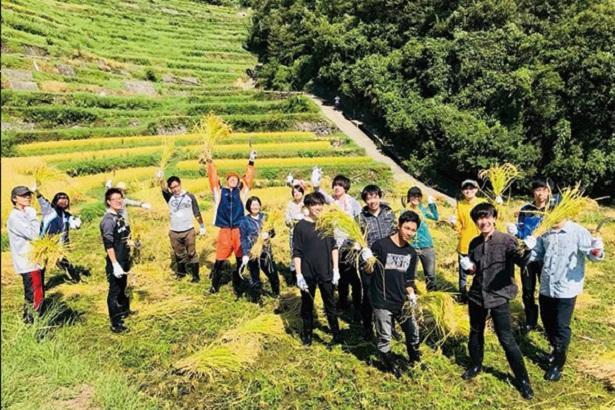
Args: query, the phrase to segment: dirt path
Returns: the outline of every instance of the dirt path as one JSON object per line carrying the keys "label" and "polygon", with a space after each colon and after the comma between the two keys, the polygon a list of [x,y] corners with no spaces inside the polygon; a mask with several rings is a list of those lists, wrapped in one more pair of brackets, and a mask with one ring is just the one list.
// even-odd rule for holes
{"label": "dirt path", "polygon": [[392,159],[381,152],[370,138],[353,122],[345,118],[341,112],[336,110],[331,106],[325,105],[321,99],[311,94],[306,94],[310,99],[320,107],[325,116],[330,120],[345,134],[351,138],[356,144],[365,149],[367,155],[373,158],[377,161],[387,164],[390,168],[393,174],[394,180],[404,183],[410,183],[418,185],[426,195],[431,195],[438,196],[446,200],[452,205],[456,203],[455,199],[422,183],[406,172]]}

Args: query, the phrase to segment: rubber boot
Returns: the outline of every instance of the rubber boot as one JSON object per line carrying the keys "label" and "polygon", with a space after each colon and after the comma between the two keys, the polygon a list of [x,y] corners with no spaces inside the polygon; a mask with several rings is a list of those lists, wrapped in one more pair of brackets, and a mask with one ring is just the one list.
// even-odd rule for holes
{"label": "rubber boot", "polygon": [[301,334],[301,338],[303,346],[310,346],[312,343],[312,337],[313,331],[311,323],[308,323],[308,322],[304,320],[303,326],[303,330]]}
{"label": "rubber boot", "polygon": [[402,374],[400,370],[395,363],[395,360],[393,355],[391,351],[386,353],[381,353],[382,360],[387,370],[392,373],[395,377],[399,379],[400,378]]}
{"label": "rubber boot", "polygon": [[182,262],[178,262],[177,264],[176,279],[179,280],[185,277],[186,275],[186,264]]}
{"label": "rubber boot", "polygon": [[406,344],[407,348],[409,364],[412,365],[421,361],[421,356],[419,348],[419,344]]}
{"label": "rubber boot", "polygon": [[554,359],[550,367],[544,375],[544,379],[548,381],[558,381],[560,380],[564,365],[566,361],[566,356],[567,354],[566,349],[562,346],[555,346],[554,355]]}
{"label": "rubber boot", "polygon": [[200,276],[199,272],[200,266],[198,262],[194,263],[187,264],[187,270],[191,275],[192,277],[191,282],[194,283],[198,283],[200,280]]}
{"label": "rubber boot", "polygon": [[212,269],[211,277],[212,281],[212,285],[209,291],[212,294],[216,294],[219,290],[220,283],[221,277],[221,272],[224,262],[223,260],[216,260]]}
{"label": "rubber boot", "polygon": [[242,279],[239,272],[239,269],[241,265],[241,258],[237,257],[236,260],[236,269],[233,270],[232,277],[232,281],[233,289],[237,298],[241,296],[241,289]]}

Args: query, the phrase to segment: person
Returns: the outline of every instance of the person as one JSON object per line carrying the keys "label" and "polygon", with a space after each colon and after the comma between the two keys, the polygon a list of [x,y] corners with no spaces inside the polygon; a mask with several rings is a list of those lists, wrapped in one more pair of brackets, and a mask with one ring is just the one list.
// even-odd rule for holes
{"label": "person", "polygon": [[[551,188],[549,183],[546,179],[538,178],[532,182],[532,188],[533,202],[524,205],[520,210],[516,224],[510,223],[506,225],[507,232],[512,235],[522,240],[526,239],[532,233],[542,220],[547,205],[549,205],[551,196]],[[538,307],[535,296],[536,284],[542,270],[542,261],[534,261],[525,264],[521,269],[522,299],[524,307],[525,317],[525,323],[523,329],[526,333],[536,328],[538,319]]]}
{"label": "person", "polygon": [[530,235],[524,241],[531,250],[530,257],[530,262],[541,261],[543,265],[540,278],[539,304],[540,308],[540,314],[552,351],[548,358],[549,366],[544,376],[545,380],[552,381],[560,380],[567,357],[567,352],[572,334],[570,326],[577,296],[583,292],[585,273],[585,259],[592,261],[602,261],[604,257],[604,245],[601,238],[592,236],[589,231],[580,225],[570,220],[563,220],[537,239]]}
{"label": "person", "polygon": [[335,109],[339,109],[340,107],[340,101],[341,101],[340,97],[336,95],[334,98],[334,107]]}
{"label": "person", "polygon": [[107,303],[112,332],[121,333],[129,330],[124,324],[124,319],[130,314],[129,299],[125,293],[127,284],[127,275],[131,267],[130,249],[128,242],[130,235],[130,227],[126,224],[121,212],[123,205],[123,192],[117,188],[109,188],[105,194],[105,202],[107,209],[101,221],[100,226],[101,237],[106,254],[106,263],[105,270],[109,286]]}
{"label": "person", "polygon": [[[274,230],[262,232],[263,224],[267,216],[261,210],[261,202],[258,197],[252,196],[246,202],[246,209],[249,215],[245,215],[239,225],[241,241],[242,257],[241,269],[247,267],[250,273],[250,284],[253,300],[258,303],[261,299],[262,285],[260,277],[261,268],[270,281],[273,294],[277,297],[280,292],[280,284],[273,260],[270,239],[276,235]],[[253,255],[251,252],[255,243],[258,239],[259,235],[263,238],[264,244],[260,255]]]}
{"label": "person", "polygon": [[410,364],[420,361],[419,341],[419,328],[412,308],[409,312],[401,312],[405,302],[416,305],[416,297],[414,279],[415,266],[417,262],[417,254],[410,244],[421,222],[419,215],[412,211],[405,211],[398,217],[397,232],[375,242],[371,248],[374,256],[378,259],[370,286],[370,300],[372,304],[378,342],[377,346],[386,368],[399,378],[401,373],[395,362],[391,349],[391,340],[394,320],[400,324],[405,336],[405,340]]}
{"label": "person", "polygon": [[222,187],[213,161],[210,157],[206,159],[209,182],[214,198],[215,209],[214,214],[214,223],[219,229],[216,245],[216,259],[211,273],[212,283],[209,293],[217,293],[219,289],[224,262],[234,253],[237,263],[236,268],[233,272],[233,287],[237,296],[240,292],[241,280],[239,273],[242,254],[240,242],[239,225],[244,215],[244,202],[242,198],[246,196],[252,186],[255,176],[255,166],[256,152],[251,150],[246,173],[242,178],[235,172],[228,173],[226,177],[227,187]]}
{"label": "person", "polygon": [[[354,263],[351,259],[352,245],[344,235],[338,235],[336,240],[340,256],[340,272],[341,276],[338,288],[338,301],[337,305],[339,309],[347,309],[349,290],[352,289],[352,299],[354,310],[354,320],[361,320],[361,284],[359,274]],[[352,185],[350,179],[343,175],[336,175],[332,182],[332,196],[328,195],[320,186],[321,172],[319,168],[314,168],[312,175],[312,184],[316,192],[321,192],[324,197],[327,204],[334,204],[338,206],[349,215],[356,219],[361,212],[361,207],[357,201],[347,193]]]}
{"label": "person", "polygon": [[196,283],[200,281],[199,266],[199,257],[196,251],[196,233],[193,223],[193,218],[196,218],[199,224],[199,235],[202,236],[206,234],[205,225],[203,221],[196,197],[193,194],[182,189],[180,177],[172,176],[167,179],[166,184],[163,179],[163,173],[160,171],[156,174],[159,179],[163,198],[169,207],[170,213],[170,223],[169,236],[174,255],[176,262],[176,279],[183,279],[189,272],[192,278],[191,282]]}
{"label": "person", "polygon": [[515,297],[517,290],[514,278],[514,264],[523,265],[524,252],[517,250],[515,237],[496,230],[497,210],[491,203],[479,203],[471,211],[471,217],[481,234],[472,239],[469,245],[468,254],[460,259],[461,269],[474,276],[468,295],[468,308],[470,320],[470,331],[468,347],[472,365],[462,375],[463,379],[469,380],[475,377],[481,372],[484,352],[484,335],[487,317],[491,316],[496,334],[516,379],[520,393],[526,399],[531,399],[533,394],[525,364],[519,347],[513,335],[511,315],[509,301]]}
{"label": "person", "polygon": [[[426,207],[422,202],[423,195],[420,187],[414,186],[408,190],[406,199],[409,208],[423,216],[424,220],[419,226],[417,233],[412,243],[413,248],[416,250],[418,258],[421,263],[425,277],[427,290],[431,291],[436,289],[435,264],[436,258],[432,239],[426,219],[438,221],[439,217],[437,206],[433,197],[428,195],[428,204]],[[418,262],[415,266],[418,268]]]}
{"label": "person", "polygon": [[[361,198],[366,203],[358,217],[358,221],[363,231],[366,235],[366,240],[368,249],[377,241],[383,238],[391,236],[397,230],[397,225],[395,215],[391,208],[382,201],[383,193],[379,186],[371,184],[364,187],[361,194]],[[373,336],[372,308],[369,299],[369,287],[371,276],[365,269],[365,262],[371,255],[362,251],[362,262],[360,266],[360,275],[362,287],[361,310],[363,329],[363,335],[366,340],[371,340]]]}
{"label": "person", "polygon": [[309,214],[295,225],[293,236],[293,262],[295,266],[297,287],[301,290],[301,315],[303,322],[303,327],[301,338],[304,345],[312,345],[314,299],[317,287],[320,291],[330,329],[333,335],[332,343],[341,343],[341,337],[334,299],[334,287],[339,282],[340,276],[338,262],[339,253],[334,237],[322,237],[315,227],[316,220],[322,211],[325,200],[324,196],[318,192],[314,192],[305,196],[304,202]]}
{"label": "person", "polygon": [[[41,211],[42,216],[41,235],[60,235],[60,241],[64,244],[69,244],[69,229],[79,229],[82,223],[80,218],[74,216],[69,212],[70,206],[70,197],[64,192],[59,192],[55,194],[51,202],[46,199],[35,186],[32,189],[36,195]],[[57,266],[68,274],[72,282],[79,282],[81,278],[78,269],[64,257],[58,261]]]}
{"label": "person", "polygon": [[[122,193],[124,196],[121,212],[121,214],[125,221],[126,225],[129,225],[128,206],[139,207],[147,210],[151,209],[151,205],[149,203],[131,199],[126,196],[127,190],[127,186],[125,182],[121,181],[114,187],[122,191]],[[113,186],[111,178],[105,182],[105,187],[107,190]]]}
{"label": "person", "polygon": [[[293,247],[292,249],[293,240],[293,236],[292,236],[296,223],[304,218],[305,214],[305,209],[303,201],[305,190],[305,186],[303,180],[298,180],[289,174],[286,181],[291,188],[291,193],[292,199],[287,206],[285,216],[285,223],[289,230],[289,246],[292,260]],[[291,261],[290,268],[291,273],[294,273],[294,265]]]}
{"label": "person", "polygon": [[[459,261],[468,254],[470,241],[481,233],[475,224],[474,224],[470,215],[471,210],[479,203],[485,202],[485,200],[476,196],[479,186],[475,180],[467,179],[461,183],[461,191],[463,198],[457,202],[456,211],[456,215],[450,217],[449,221],[457,232],[458,236],[458,241],[457,252]],[[460,294],[460,301],[467,304],[467,282],[466,273],[459,263],[458,278],[458,283]]]}
{"label": "person", "polygon": [[45,294],[44,287],[44,275],[40,266],[30,260],[29,255],[32,248],[32,241],[39,237],[40,223],[36,211],[31,205],[33,193],[31,189],[25,186],[15,186],[11,192],[11,200],[13,207],[7,219],[7,233],[15,273],[21,276],[24,289],[24,298],[23,321],[27,324],[33,323],[34,319],[33,311],[42,314]]}

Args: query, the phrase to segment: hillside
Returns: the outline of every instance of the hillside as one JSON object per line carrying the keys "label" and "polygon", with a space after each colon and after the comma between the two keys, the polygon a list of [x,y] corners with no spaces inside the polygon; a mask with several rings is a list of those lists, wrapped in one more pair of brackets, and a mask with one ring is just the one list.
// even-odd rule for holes
{"label": "hillside", "polygon": [[[2,221],[10,211],[9,191],[16,184],[32,185],[33,179],[28,173],[45,162],[63,173],[44,181],[39,190],[48,197],[63,189],[73,199],[71,210],[85,221],[80,230],[71,232],[71,259],[89,273],[75,285],[56,269],[47,273],[47,292],[54,314],[30,327],[21,324],[22,282],[14,273],[6,242],[6,223],[2,227],[2,407],[7,409],[310,408],[512,408],[527,405],[511,385],[508,367],[493,331],[487,334],[485,374],[468,384],[459,377],[467,362],[466,337],[438,338],[427,317],[422,320],[424,364],[398,380],[381,370],[375,346],[362,340],[360,327],[343,314],[341,324],[346,343],[331,348],[319,297],[317,301],[320,324],[313,347],[305,348],[299,343],[299,291],[283,282],[280,300],[267,296],[261,306],[234,296],[229,282],[217,295],[208,295],[216,229],[212,227],[212,198],[204,171],[197,161],[202,141],[190,131],[202,114],[218,113],[234,130],[215,150],[215,161],[221,172],[244,170],[251,147],[258,151],[255,194],[269,210],[284,206],[291,196],[283,181],[288,173],[308,179],[312,165],[322,166],[327,179],[340,172],[351,176],[353,196],[369,181],[386,187],[386,200],[399,211],[399,193],[409,187],[394,184],[388,166],[377,162],[327,121],[310,100],[300,95],[269,92],[255,88],[245,71],[255,66],[257,59],[242,47],[248,35],[249,10],[178,0],[85,1],[20,0],[2,2]],[[607,262],[589,266],[586,291],[577,304],[569,366],[562,382],[554,384],[543,381],[538,357],[548,346],[540,333],[519,336],[536,393],[537,407],[609,408],[615,400],[604,376],[615,347],[613,252],[615,232],[611,224],[603,229],[607,252]],[[129,279],[130,307],[137,312],[126,320],[130,333],[117,336],[109,331],[103,249],[98,225],[104,209],[101,202],[106,179],[127,183],[129,198],[150,202],[153,209],[129,208],[131,225],[143,248]],[[168,238],[168,209],[152,179],[158,167],[164,144],[175,144],[166,175],[179,174],[185,187],[197,196],[209,234],[197,240],[202,279],[199,285],[173,279]],[[444,224],[432,224],[438,258],[438,288],[449,296],[454,293],[456,265],[454,232]],[[288,275],[287,231],[280,226],[274,250],[281,276]],[[611,208],[583,216],[588,227],[615,213]],[[444,314],[459,316],[460,327],[467,326],[464,307],[456,304]],[[515,324],[524,319],[520,299],[513,304]],[[440,200],[441,219],[446,219],[454,209]],[[405,348],[402,342],[394,342],[394,350],[401,354]]]}

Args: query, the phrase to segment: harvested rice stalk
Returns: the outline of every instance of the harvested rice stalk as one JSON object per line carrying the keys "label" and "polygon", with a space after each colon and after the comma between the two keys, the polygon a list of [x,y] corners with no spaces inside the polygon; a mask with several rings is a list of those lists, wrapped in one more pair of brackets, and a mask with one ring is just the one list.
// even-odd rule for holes
{"label": "harvested rice stalk", "polygon": [[547,208],[544,213],[542,220],[532,234],[537,237],[545,233],[559,223],[568,219],[574,219],[583,212],[597,206],[595,201],[587,197],[583,196],[584,192],[580,187],[580,183],[573,187],[569,187],[562,190],[560,194],[560,201],[552,208]]}
{"label": "harvested rice stalk", "polygon": [[203,150],[199,157],[199,163],[204,165],[209,160],[213,159],[213,151],[217,142],[229,136],[232,132],[230,127],[219,117],[211,113],[202,118],[196,125],[193,130],[195,134],[199,135],[203,142]]}
{"label": "harvested rice stalk", "polygon": [[39,164],[31,168],[29,168],[23,171],[24,174],[34,177],[36,184],[39,188],[46,182],[57,180],[64,180],[68,177],[59,170],[55,168],[48,165],[45,161],[41,161]]}
{"label": "harvested rice stalk", "polygon": [[[335,205],[330,205],[325,207],[316,222],[316,229],[320,232],[322,236],[344,236],[358,245],[362,249],[367,247],[367,232],[363,233],[359,224],[354,218]],[[374,255],[366,263],[366,272],[373,272],[377,259]],[[348,255],[358,266],[360,254],[360,250],[353,249]]]}
{"label": "harvested rice stalk", "polygon": [[500,204],[503,202],[502,197],[505,190],[509,188],[513,181],[519,177],[520,173],[516,166],[510,163],[506,163],[501,166],[497,164],[492,166],[488,169],[482,170],[478,173],[479,178],[485,181],[489,181],[492,187],[493,199],[496,203]]}
{"label": "harvested rice stalk", "polygon": [[166,138],[162,143],[162,148],[160,161],[159,166],[160,170],[164,171],[169,161],[172,156],[175,142],[174,139]]}
{"label": "harvested rice stalk", "polygon": [[[278,208],[273,208],[270,212],[266,213],[266,217],[264,221],[262,226],[261,233],[269,232],[276,227],[283,226],[284,224],[284,212]],[[271,241],[273,239],[264,239],[260,234],[252,247],[250,254],[250,258],[254,260],[259,258],[262,253],[266,243]]]}
{"label": "harvested rice stalk", "polygon": [[33,241],[29,255],[29,259],[42,267],[54,267],[61,260],[69,256],[69,245],[62,242],[60,235],[43,235]]}

